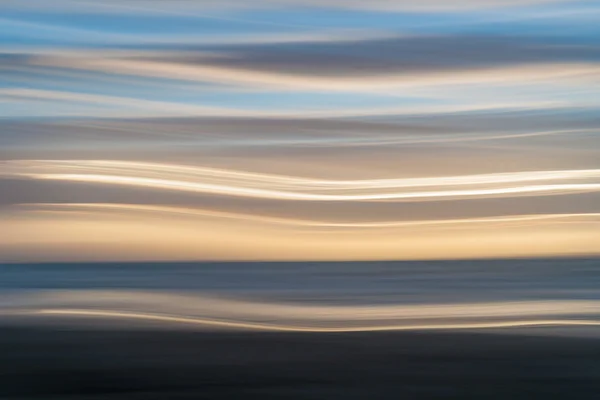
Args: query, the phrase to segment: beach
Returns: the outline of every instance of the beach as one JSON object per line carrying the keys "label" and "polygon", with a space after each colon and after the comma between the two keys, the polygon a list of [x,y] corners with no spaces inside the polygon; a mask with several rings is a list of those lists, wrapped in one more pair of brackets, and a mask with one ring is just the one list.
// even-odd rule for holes
{"label": "beach", "polygon": [[152,330],[82,330],[20,327],[3,328],[0,337],[0,397],[10,399],[233,399],[250,398],[273,399],[472,399],[536,399],[593,398],[600,388],[600,340],[592,338],[547,337],[532,335],[513,335],[458,333],[327,333],[203,332]]}

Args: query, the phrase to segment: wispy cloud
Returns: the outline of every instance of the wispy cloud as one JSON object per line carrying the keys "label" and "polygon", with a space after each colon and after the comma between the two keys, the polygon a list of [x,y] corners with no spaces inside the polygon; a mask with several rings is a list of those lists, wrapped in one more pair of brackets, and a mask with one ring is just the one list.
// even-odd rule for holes
{"label": "wispy cloud", "polygon": [[[170,190],[283,200],[312,201],[370,201],[377,200],[414,201],[449,200],[473,197],[478,198],[525,195],[553,195],[600,190],[600,182],[559,182],[571,179],[597,179],[600,175],[600,170],[558,171],[542,171],[464,176],[445,176],[429,178],[422,178],[346,181],[329,181],[287,176],[259,174],[242,171],[233,171],[171,165],[109,161],[27,161],[8,164],[9,175],[64,181],[147,187],[163,190]],[[524,186],[522,182],[536,182]]]}
{"label": "wispy cloud", "polygon": [[159,13],[184,14],[183,8],[187,9],[188,13],[195,12],[199,13],[203,10],[252,9],[261,9],[295,7],[310,7],[392,11],[412,11],[455,12],[459,10],[517,7],[558,3],[566,3],[575,2],[575,0],[462,0],[450,2],[442,0],[425,0],[417,3],[404,1],[374,0],[367,2],[356,0],[327,0],[323,1],[309,0],[259,0],[250,4],[240,0],[228,0],[216,2],[212,0],[197,1],[192,4],[185,0],[172,0],[167,8],[164,2],[157,0],[148,0],[138,1],[134,4],[124,3],[113,0],[105,0],[101,2],[62,0],[54,3],[51,8],[47,3],[39,0],[30,2],[26,5],[18,4],[19,8],[29,7],[55,10],[60,9],[67,9],[81,12],[85,11],[123,13]]}

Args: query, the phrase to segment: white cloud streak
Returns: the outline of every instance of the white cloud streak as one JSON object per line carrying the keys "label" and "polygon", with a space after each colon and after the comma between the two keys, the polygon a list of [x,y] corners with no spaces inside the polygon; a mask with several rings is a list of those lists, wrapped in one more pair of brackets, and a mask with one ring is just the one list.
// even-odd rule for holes
{"label": "white cloud streak", "polygon": [[[468,198],[483,198],[525,195],[552,195],[600,191],[600,183],[596,181],[600,174],[600,169],[551,171],[539,171],[440,177],[383,179],[345,181],[325,180],[270,174],[259,174],[251,172],[165,164],[97,160],[61,161],[24,160],[5,163],[5,176],[20,176],[43,180],[52,180],[137,187],[241,197],[286,200],[309,201],[429,201]],[[531,184],[521,185],[526,182]]]}

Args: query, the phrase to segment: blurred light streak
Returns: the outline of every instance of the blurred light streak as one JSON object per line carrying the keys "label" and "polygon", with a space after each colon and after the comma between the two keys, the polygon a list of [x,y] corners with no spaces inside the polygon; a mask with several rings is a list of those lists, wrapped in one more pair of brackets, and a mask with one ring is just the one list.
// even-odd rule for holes
{"label": "blurred light streak", "polygon": [[474,197],[481,198],[515,194],[543,193],[548,191],[550,195],[591,192],[600,190],[600,184],[568,184],[546,185],[535,185],[497,189],[463,190],[402,193],[382,193],[355,195],[335,195],[298,193],[248,188],[240,188],[216,185],[157,179],[87,174],[89,175],[71,174],[39,174],[32,176],[37,179],[61,180],[90,183],[101,183],[161,189],[247,197],[283,200],[322,201],[361,201],[384,200],[400,200],[404,199],[423,200],[430,198],[441,199],[447,198],[456,199],[467,197]]}
{"label": "blurred light streak", "polygon": [[[24,103],[58,100],[66,103],[71,102],[70,107],[61,112],[56,112],[56,116],[69,117],[82,116],[98,118],[148,118],[205,116],[214,117],[265,117],[294,118],[355,117],[445,114],[487,111],[551,110],[555,108],[578,107],[582,104],[558,100],[543,100],[492,102],[480,102],[476,104],[458,104],[410,106],[406,105],[351,108],[347,107],[335,107],[327,108],[310,106],[291,109],[280,109],[276,108],[266,109],[213,107],[204,105],[142,99],[138,98],[78,93],[73,92],[31,89],[0,89],[0,95],[10,99],[23,100]],[[109,108],[88,109],[83,113],[71,110],[75,106],[91,105]],[[595,100],[584,102],[585,106],[597,105]],[[32,116],[36,116],[35,109],[30,111]]]}
{"label": "blurred light streak", "polygon": [[600,223],[600,213],[538,214],[476,218],[405,221],[352,222],[342,222],[307,220],[287,218],[280,218],[251,214],[245,214],[193,208],[145,205],[140,204],[88,203],[37,203],[33,204],[18,204],[22,207],[38,209],[79,210],[93,209],[103,211],[107,210],[143,212],[162,214],[184,215],[188,216],[222,218],[271,224],[280,224],[293,226],[321,228],[394,228],[428,226],[484,224],[493,225],[520,222],[542,223],[565,222],[581,223],[585,222]]}
{"label": "blurred light streak", "polygon": [[530,84],[537,82],[549,81],[554,84],[562,80],[571,81],[575,80],[591,83],[596,82],[600,67],[593,63],[579,63],[548,65],[523,65],[450,71],[428,71],[356,76],[320,76],[316,74],[293,74],[286,72],[273,72],[203,64],[187,65],[180,63],[139,60],[100,58],[55,58],[40,56],[31,63],[35,65],[92,71],[106,73],[186,80],[197,82],[207,82],[250,87],[263,90],[268,88],[273,89],[311,91],[372,92],[380,94],[397,94],[399,89],[424,88],[429,87],[439,89],[445,85],[459,85]]}
{"label": "blurred light streak", "polygon": [[104,310],[89,310],[67,309],[62,310],[52,309],[46,309],[30,312],[35,315],[118,318],[189,324],[227,328],[231,328],[274,331],[303,332],[354,332],[387,331],[442,330],[483,329],[542,326],[600,326],[600,321],[594,320],[568,319],[556,319],[511,321],[445,324],[392,325],[375,325],[360,327],[347,326],[343,327],[296,326],[261,323],[253,323],[206,319],[163,315],[144,314]]}
{"label": "blurred light streak", "polygon": [[[551,171],[539,171],[419,178],[406,178],[336,181],[218,169],[164,164],[111,161],[104,160],[88,161],[81,160],[73,161],[20,160],[3,163],[7,167],[4,176],[21,176],[35,179],[107,184],[234,196],[284,200],[317,201],[346,201],[407,200],[422,201],[467,198],[485,198],[512,195],[553,195],[600,191],[600,183],[558,183],[514,186],[515,183],[572,179],[587,179],[600,177],[600,169]],[[489,185],[483,188],[469,189],[388,192],[394,190],[418,187],[466,186],[464,185]],[[330,193],[333,191],[359,191],[359,193]],[[488,187],[497,184],[513,184],[508,187]],[[46,172],[36,172],[42,169]]]}
{"label": "blurred light streak", "polygon": [[[197,166],[111,160],[12,160],[1,163],[6,167],[2,173],[6,176],[26,176],[36,178],[50,179],[55,175],[68,177],[72,175],[83,178],[88,175],[63,172],[69,171],[90,172],[90,176],[111,177],[120,177],[115,174],[139,174],[141,178],[156,178],[160,180],[168,180],[175,177],[180,178],[188,177],[198,179],[216,179],[216,183],[228,180],[240,184],[246,183],[252,186],[259,186],[292,188],[304,190],[333,189],[343,190],[360,189],[385,189],[436,186],[491,184],[572,179],[600,178],[600,169],[533,171],[526,171],[456,176],[442,176],[436,177],[347,180],[329,180],[292,176],[248,172]],[[123,176],[134,180],[139,176]]]}
{"label": "blurred light streak", "polygon": [[[422,135],[401,135],[382,137],[381,138],[371,135],[361,137],[313,138],[301,138],[281,139],[277,144],[301,145],[330,146],[335,147],[374,146],[408,144],[433,144],[488,141],[507,140],[546,136],[597,132],[597,129],[579,129],[575,130],[558,130],[524,133],[502,134],[462,134],[428,135],[425,137]],[[234,141],[230,141],[229,144],[251,144],[248,140],[244,141],[239,139]],[[252,142],[256,144],[256,139]],[[271,139],[268,143],[272,143]]]}
{"label": "blurred light streak", "polygon": [[425,304],[375,304],[335,305],[325,304],[312,301],[298,304],[237,298],[218,297],[169,291],[81,290],[39,290],[34,292],[9,295],[4,294],[0,298],[0,311],[24,311],[43,308],[56,310],[75,309],[90,311],[101,309],[110,309],[117,312],[174,315],[194,318],[223,319],[247,322],[255,320],[294,321],[303,321],[307,323],[337,323],[350,324],[362,321],[385,321],[395,325],[398,321],[443,320],[481,318],[513,318],[563,316],[600,315],[600,300],[542,300],[480,302]]}

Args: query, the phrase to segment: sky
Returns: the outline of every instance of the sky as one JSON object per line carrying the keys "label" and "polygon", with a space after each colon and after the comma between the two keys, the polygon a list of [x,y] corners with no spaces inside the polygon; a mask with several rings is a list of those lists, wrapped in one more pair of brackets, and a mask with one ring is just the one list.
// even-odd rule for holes
{"label": "sky", "polygon": [[600,255],[600,2],[580,0],[423,0],[416,2],[383,0],[131,1],[1,1],[0,7],[0,262],[159,260],[362,260],[580,256]]}

